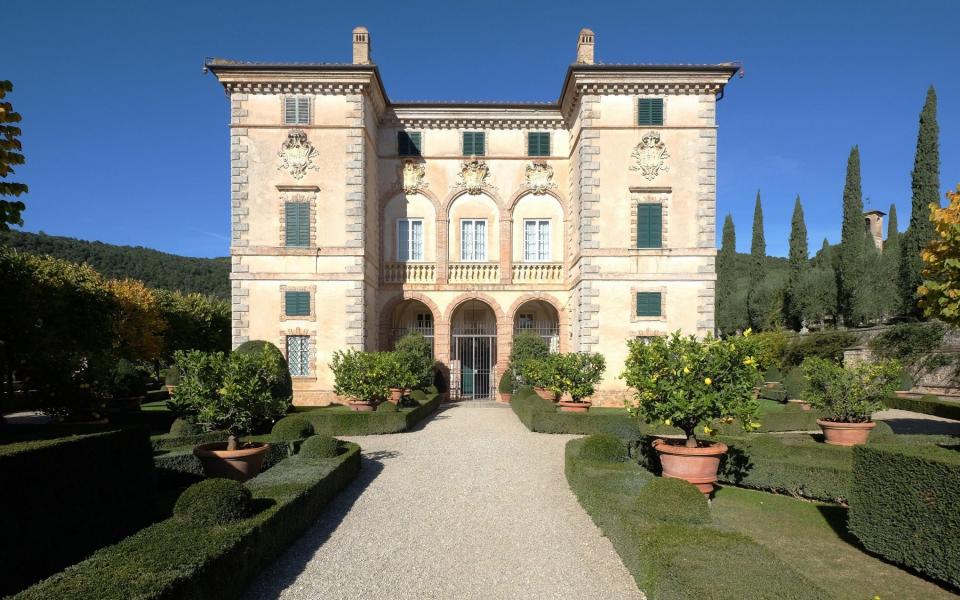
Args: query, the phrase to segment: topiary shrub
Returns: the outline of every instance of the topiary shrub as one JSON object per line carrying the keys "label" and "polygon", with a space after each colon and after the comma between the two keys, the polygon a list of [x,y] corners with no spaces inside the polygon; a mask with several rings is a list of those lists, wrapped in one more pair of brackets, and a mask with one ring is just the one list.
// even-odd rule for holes
{"label": "topiary shrub", "polygon": [[783,378],[783,385],[788,399],[802,399],[806,384],[806,380],[800,367],[794,367],[786,372]]}
{"label": "topiary shrub", "polygon": [[145,396],[147,392],[146,378],[144,372],[139,369],[135,364],[128,360],[120,358],[112,374],[110,384],[110,389],[111,395],[115,398],[132,398]]}
{"label": "topiary shrub", "polygon": [[287,416],[276,422],[272,428],[271,434],[274,439],[282,441],[289,441],[307,438],[314,434],[314,428],[311,422],[299,416]]}
{"label": "topiary shrub", "polygon": [[586,438],[581,451],[581,457],[588,460],[608,462],[625,462],[628,458],[628,452],[625,443],[619,438],[611,434],[596,434]]}
{"label": "topiary shrub", "polygon": [[512,368],[508,367],[501,377],[498,387],[498,391],[502,394],[513,394],[515,390],[515,377]]}
{"label": "topiary shrub", "polygon": [[650,481],[641,488],[636,501],[636,509],[645,519],[655,522],[664,522],[682,524],[708,524],[711,520],[709,506],[705,496],[693,485],[681,479],[661,477]]}
{"label": "topiary shrub", "polygon": [[398,412],[398,404],[388,401],[384,401],[376,406],[376,412],[384,412],[382,413],[391,412]]}
{"label": "topiary shrub", "polygon": [[272,387],[272,394],[274,398],[292,398],[292,379],[289,372],[289,367],[283,353],[273,344],[267,341],[259,340],[252,340],[243,343],[234,350],[234,354],[245,355],[259,355],[266,351],[278,358],[283,366],[282,370],[274,380]]}
{"label": "topiary shrub", "polygon": [[333,437],[321,434],[312,436],[306,439],[302,444],[298,455],[308,458],[333,458],[338,455],[340,446],[340,441]]}
{"label": "topiary shrub", "polygon": [[166,385],[175,386],[179,384],[181,378],[181,374],[178,368],[174,365],[167,368],[164,372],[164,382]]}
{"label": "topiary shrub", "polygon": [[223,525],[246,518],[252,514],[252,497],[249,489],[239,482],[221,478],[214,478],[199,482],[186,489],[179,497],[174,508],[174,516],[193,525],[205,526]]}
{"label": "topiary shrub", "polygon": [[196,435],[201,433],[201,429],[183,418],[178,418],[173,421],[169,430],[169,434],[176,437],[183,437]]}

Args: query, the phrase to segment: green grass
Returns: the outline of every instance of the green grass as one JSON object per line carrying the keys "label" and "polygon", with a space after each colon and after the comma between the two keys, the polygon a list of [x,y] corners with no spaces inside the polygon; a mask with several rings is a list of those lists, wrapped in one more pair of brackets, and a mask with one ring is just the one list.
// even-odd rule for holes
{"label": "green grass", "polygon": [[839,600],[863,600],[878,596],[882,599],[945,599],[958,597],[936,585],[889,564],[864,552],[845,526],[847,509],[840,506],[800,501],[786,497],[726,486],[717,492],[712,511],[715,525],[722,530],[746,534],[798,571],[832,593]]}

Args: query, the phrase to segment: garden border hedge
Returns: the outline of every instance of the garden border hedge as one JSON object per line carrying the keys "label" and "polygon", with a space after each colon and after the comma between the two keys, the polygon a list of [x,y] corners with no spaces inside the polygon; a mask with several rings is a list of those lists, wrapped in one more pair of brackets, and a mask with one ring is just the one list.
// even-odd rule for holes
{"label": "garden border hedge", "polygon": [[908,398],[897,396],[891,396],[884,399],[884,404],[887,408],[896,409],[920,413],[955,420],[960,420],[960,403],[952,403],[939,400],[936,396],[931,395],[920,398]]}
{"label": "garden border hedge", "polygon": [[241,596],[250,580],[280,554],[308,528],[335,494],[355,478],[360,468],[360,447],[346,442],[345,449],[337,458],[322,460],[291,457],[247,483],[259,512],[250,518],[226,525],[195,525],[173,517],[144,529],[115,545],[102,549],[83,561],[39,583],[14,597],[20,600],[37,600],[50,598],[147,599],[232,599]]}
{"label": "garden border hedge", "polygon": [[960,501],[960,447],[879,445],[857,447],[853,449],[852,484],[849,515],[849,528],[867,549],[891,561],[913,569],[956,588],[960,588],[960,516],[957,511]]}
{"label": "garden border hedge", "polygon": [[0,596],[13,593],[87,556],[96,549],[115,542],[145,526],[153,518],[155,493],[153,464],[146,430],[132,428],[0,445],[0,470],[4,491],[0,496],[0,549],[4,575],[0,580]]}
{"label": "garden border hedge", "polygon": [[[815,584],[751,538],[737,533],[721,531],[708,525],[663,523],[642,513],[636,505],[640,489],[654,477],[636,463],[591,461],[579,456],[586,439],[576,439],[567,443],[565,453],[565,471],[569,485],[584,508],[612,544],[640,588],[650,597],[659,600],[685,600],[690,598],[739,599],[743,597],[800,600],[830,598]],[[672,502],[672,498],[663,498],[663,502]]]}
{"label": "garden border hedge", "polygon": [[424,394],[422,403],[418,401],[418,406],[411,408],[401,408],[396,411],[383,412],[379,411],[364,412],[339,411],[320,408],[302,407],[292,414],[307,419],[313,424],[316,434],[338,435],[367,435],[400,433],[412,428],[438,408],[440,404],[440,397],[438,393]]}

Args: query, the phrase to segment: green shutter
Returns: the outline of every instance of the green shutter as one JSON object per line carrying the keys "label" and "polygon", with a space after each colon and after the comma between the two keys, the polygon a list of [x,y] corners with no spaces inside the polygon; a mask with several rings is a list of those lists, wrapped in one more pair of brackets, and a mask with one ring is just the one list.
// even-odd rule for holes
{"label": "green shutter", "polygon": [[550,156],[550,134],[545,132],[530,132],[528,135],[528,156]]}
{"label": "green shutter", "polygon": [[310,293],[305,291],[287,291],[285,294],[285,316],[310,316]]}
{"label": "green shutter", "polygon": [[421,132],[414,132],[398,131],[398,156],[419,156],[421,153]]}
{"label": "green shutter", "polygon": [[662,204],[637,204],[637,248],[662,248]]}
{"label": "green shutter", "polygon": [[286,246],[304,247],[309,246],[310,241],[309,237],[310,229],[310,215],[309,204],[302,202],[287,202],[285,206],[285,214]]}
{"label": "green shutter", "polygon": [[638,100],[638,125],[663,125],[663,98],[642,98]]}
{"label": "green shutter", "polygon": [[639,292],[636,296],[636,314],[640,317],[658,317],[662,315],[661,297],[661,293],[657,292]]}
{"label": "green shutter", "polygon": [[484,132],[463,132],[463,156],[485,156],[485,139]]}

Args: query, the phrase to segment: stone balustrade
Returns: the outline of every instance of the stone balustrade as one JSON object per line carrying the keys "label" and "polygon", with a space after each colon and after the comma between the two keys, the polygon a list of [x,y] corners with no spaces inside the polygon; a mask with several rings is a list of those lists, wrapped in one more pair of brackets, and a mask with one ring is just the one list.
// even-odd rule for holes
{"label": "stone balustrade", "polygon": [[436,283],[436,263],[402,262],[398,263],[392,262],[390,263],[385,263],[383,271],[383,281],[386,283]]}
{"label": "stone balustrade", "polygon": [[448,280],[451,283],[497,283],[500,279],[500,265],[497,263],[449,263]]}
{"label": "stone balustrade", "polygon": [[513,283],[562,283],[564,280],[564,265],[561,263],[519,263],[513,265],[512,277]]}

